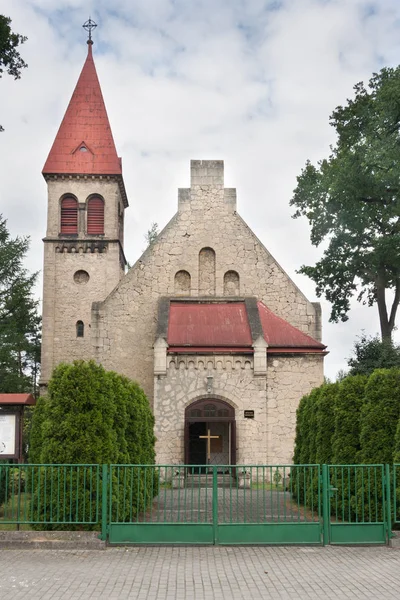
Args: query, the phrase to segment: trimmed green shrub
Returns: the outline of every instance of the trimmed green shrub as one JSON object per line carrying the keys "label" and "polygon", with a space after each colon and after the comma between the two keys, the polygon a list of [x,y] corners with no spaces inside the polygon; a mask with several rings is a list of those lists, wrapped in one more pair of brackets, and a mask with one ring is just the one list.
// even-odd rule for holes
{"label": "trimmed green shrub", "polygon": [[47,396],[39,396],[33,409],[30,430],[28,448],[28,457],[30,463],[39,463],[41,458],[41,452],[43,443],[42,430],[42,426],[46,417],[46,412],[48,403],[47,400]]}
{"label": "trimmed green shrub", "polygon": [[[51,464],[118,464],[141,463],[154,464],[154,420],[146,397],[140,387],[134,382],[113,372],[106,372],[103,367],[93,362],[76,361],[72,364],[61,364],[54,370],[45,401],[45,407],[41,407],[32,425],[30,458],[36,462]],[[69,521],[82,521],[82,515],[94,514],[94,508],[99,499],[91,478],[74,469],[63,471],[62,487],[67,490],[68,494],[49,494],[44,492],[46,481],[52,482],[52,489],[59,489],[57,470],[53,467],[48,467],[36,475],[35,488],[43,491],[35,499],[36,520],[49,520],[49,515],[68,514]],[[112,485],[114,499],[117,503],[118,519],[123,521],[136,514],[137,510],[145,510],[158,490],[156,472],[154,477],[145,480],[144,472],[127,468],[122,479],[113,471]],[[37,525],[49,529],[53,527],[49,525]],[[85,525],[86,530],[95,526]]]}
{"label": "trimmed green shrub", "polygon": [[334,412],[338,394],[339,384],[335,383],[328,383],[323,385],[319,389],[319,393],[316,408],[316,425],[315,448],[315,462],[318,464],[327,464],[332,462],[332,439],[334,434],[335,428]]}
{"label": "trimmed green shrub", "polygon": [[332,438],[332,463],[337,464],[354,464],[358,462],[360,447],[360,426],[361,410],[364,400],[365,387],[369,378],[364,375],[347,376],[339,385],[335,406],[334,415],[334,434]]}
{"label": "trimmed green shrub", "polygon": [[303,449],[303,445],[305,438],[305,431],[306,425],[304,421],[304,415],[306,411],[307,404],[309,401],[309,395],[306,395],[301,398],[296,413],[296,426],[294,447],[293,464],[300,464],[301,462],[300,458],[302,455]]}
{"label": "trimmed green shrub", "polygon": [[400,369],[378,369],[370,376],[365,389],[365,400],[361,412],[360,443],[360,462],[365,464],[378,463],[391,463],[393,459],[393,451],[397,426],[400,416]]}

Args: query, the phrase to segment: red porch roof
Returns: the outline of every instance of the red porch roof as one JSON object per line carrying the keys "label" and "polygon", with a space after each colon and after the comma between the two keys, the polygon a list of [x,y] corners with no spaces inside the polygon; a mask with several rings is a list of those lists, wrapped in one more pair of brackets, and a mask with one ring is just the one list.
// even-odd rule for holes
{"label": "red porch roof", "polygon": [[[170,352],[184,353],[203,352],[236,352],[245,353],[251,351],[253,342],[245,301],[231,302],[187,302],[171,301],[169,313],[167,341]],[[273,313],[266,305],[259,301],[257,307],[261,323],[264,338],[268,345],[268,352],[274,353],[307,352],[316,353],[323,352],[327,347],[301,331]]]}
{"label": "red porch roof", "polygon": [[315,340],[272,312],[263,302],[259,301],[257,304],[262,327],[265,340],[270,348],[276,348],[284,347],[288,348],[310,348],[323,350],[327,347]]}
{"label": "red porch roof", "polygon": [[244,302],[232,303],[185,303],[173,302],[170,306],[168,329],[168,344],[172,346],[197,346],[208,347],[221,346],[225,347],[240,346],[251,346],[252,342],[251,333]]}

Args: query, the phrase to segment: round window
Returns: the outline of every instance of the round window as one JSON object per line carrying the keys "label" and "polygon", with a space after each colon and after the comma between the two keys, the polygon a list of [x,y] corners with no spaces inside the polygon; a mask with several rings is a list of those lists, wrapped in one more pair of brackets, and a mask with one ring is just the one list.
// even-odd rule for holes
{"label": "round window", "polygon": [[80,284],[86,284],[89,280],[90,278],[88,273],[84,270],[79,270],[74,273],[74,279],[75,283]]}

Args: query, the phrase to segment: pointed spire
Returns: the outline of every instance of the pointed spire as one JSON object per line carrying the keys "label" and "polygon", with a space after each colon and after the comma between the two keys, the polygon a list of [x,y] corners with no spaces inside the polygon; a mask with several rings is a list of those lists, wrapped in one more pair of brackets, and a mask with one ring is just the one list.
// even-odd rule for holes
{"label": "pointed spire", "polygon": [[88,46],[88,54],[81,73],[71,99],[42,172],[46,174],[82,174],[105,175],[122,175],[121,160],[117,154],[92,54],[93,41],[89,35]]}

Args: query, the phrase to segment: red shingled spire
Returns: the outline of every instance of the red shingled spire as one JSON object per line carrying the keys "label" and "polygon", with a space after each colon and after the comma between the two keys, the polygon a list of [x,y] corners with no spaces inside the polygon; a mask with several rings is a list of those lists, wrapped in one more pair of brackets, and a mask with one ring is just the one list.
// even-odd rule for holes
{"label": "red shingled spire", "polygon": [[88,40],[88,54],[80,76],[43,170],[43,174],[82,174],[105,175],[122,175],[121,160],[117,154],[105,106],[92,55],[92,41]]}

